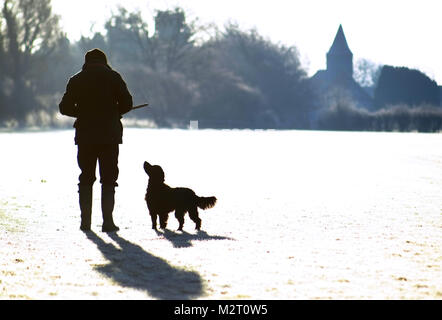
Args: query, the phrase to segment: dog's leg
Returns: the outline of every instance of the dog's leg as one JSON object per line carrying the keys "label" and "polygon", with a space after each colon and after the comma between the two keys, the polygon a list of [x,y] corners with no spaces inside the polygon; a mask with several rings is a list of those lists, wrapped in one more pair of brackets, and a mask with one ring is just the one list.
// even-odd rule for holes
{"label": "dog's leg", "polygon": [[151,219],[152,223],[152,229],[156,230],[157,228],[157,214],[156,214],[152,212],[150,212]]}
{"label": "dog's leg", "polygon": [[178,210],[175,210],[175,216],[179,223],[179,226],[178,231],[182,231],[183,230],[184,220],[185,211],[180,209],[176,209]]}
{"label": "dog's leg", "polygon": [[168,213],[159,215],[160,219],[160,228],[162,229],[166,229],[168,217]]}
{"label": "dog's leg", "polygon": [[196,206],[189,210],[189,217],[194,221],[196,225],[195,228],[196,230],[200,230],[201,228],[201,219],[199,217],[198,211]]}

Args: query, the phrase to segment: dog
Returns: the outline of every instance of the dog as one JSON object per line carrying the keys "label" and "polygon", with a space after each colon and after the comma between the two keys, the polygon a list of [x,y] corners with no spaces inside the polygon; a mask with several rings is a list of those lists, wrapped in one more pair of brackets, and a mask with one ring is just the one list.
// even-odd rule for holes
{"label": "dog", "polygon": [[145,161],[143,167],[149,178],[145,199],[152,222],[152,229],[157,230],[157,218],[159,216],[160,228],[165,229],[167,225],[168,216],[170,212],[175,211],[175,216],[179,223],[178,231],[182,231],[184,223],[184,216],[188,211],[190,219],[194,221],[196,230],[201,230],[201,220],[198,213],[198,208],[205,209],[211,208],[215,205],[217,198],[213,196],[209,197],[198,197],[192,189],[179,187],[173,188],[164,183],[165,178],[163,169],[158,165],[152,165]]}

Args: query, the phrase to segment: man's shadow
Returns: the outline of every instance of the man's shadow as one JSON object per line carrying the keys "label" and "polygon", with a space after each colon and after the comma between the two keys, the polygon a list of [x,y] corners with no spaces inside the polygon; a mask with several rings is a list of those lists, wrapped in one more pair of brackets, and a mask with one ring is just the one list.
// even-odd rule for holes
{"label": "man's shadow", "polygon": [[109,264],[96,267],[95,269],[124,287],[129,287],[145,291],[154,298],[163,299],[193,299],[203,295],[203,285],[201,276],[196,272],[188,271],[172,266],[168,262],[145,251],[141,247],[122,238],[116,233],[109,233],[109,237],[115,241],[120,247],[120,249],[111,243],[107,243],[93,232],[86,232],[87,238],[93,242],[109,262]]}
{"label": "man's shadow", "polygon": [[184,248],[192,246],[192,241],[223,240],[233,240],[235,239],[223,236],[219,236],[215,235],[213,236],[208,234],[204,231],[198,231],[197,234],[191,234],[184,231],[180,231],[176,232],[166,229],[160,231],[156,230],[157,235],[162,236],[166,239],[172,243],[175,248]]}

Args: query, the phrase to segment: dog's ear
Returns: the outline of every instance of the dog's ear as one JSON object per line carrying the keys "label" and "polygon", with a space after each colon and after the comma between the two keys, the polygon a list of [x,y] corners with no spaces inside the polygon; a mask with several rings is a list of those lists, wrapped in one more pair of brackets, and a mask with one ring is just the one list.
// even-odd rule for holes
{"label": "dog's ear", "polygon": [[144,163],[144,166],[143,166],[146,173],[149,174],[149,172],[152,167],[152,165],[150,165],[146,160]]}

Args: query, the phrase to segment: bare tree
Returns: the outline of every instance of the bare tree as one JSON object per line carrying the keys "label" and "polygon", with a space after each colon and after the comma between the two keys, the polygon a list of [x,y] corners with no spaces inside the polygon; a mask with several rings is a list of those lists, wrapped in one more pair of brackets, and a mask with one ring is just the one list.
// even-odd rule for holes
{"label": "bare tree", "polygon": [[131,61],[132,63],[141,62],[155,69],[155,50],[150,37],[147,23],[144,22],[139,11],[133,12],[128,12],[125,8],[119,7],[117,13],[113,13],[111,18],[106,22],[105,27],[107,34],[107,43],[111,52],[113,52],[112,59],[120,64]]}
{"label": "bare tree", "polygon": [[178,8],[174,10],[157,11],[155,17],[155,30],[150,35],[147,23],[143,19],[140,12],[129,12],[125,9],[120,7],[105,24],[108,44],[112,52],[116,52],[120,61],[139,61],[148,66],[153,70],[164,72],[175,72],[183,68],[186,64],[187,60],[192,54],[194,47],[194,37],[197,31],[194,23],[186,21],[185,12]]}
{"label": "bare tree", "polygon": [[155,19],[155,28],[154,41],[155,41],[160,53],[159,58],[162,57],[160,65],[168,72],[176,70],[181,66],[185,66],[186,60],[194,46],[193,38],[195,34],[195,28],[193,23],[186,22],[185,13],[181,9],[177,8],[173,11],[170,10],[157,12]]}
{"label": "bare tree", "polygon": [[0,112],[17,119],[22,119],[26,113],[36,105],[35,100],[32,92],[33,88],[33,83],[38,80],[38,71],[46,60],[62,36],[58,23],[59,18],[52,13],[51,0],[4,0],[0,16],[0,40],[2,59],[4,62],[2,70],[4,72],[3,77],[7,79],[11,84],[11,90],[7,106],[3,106]]}

